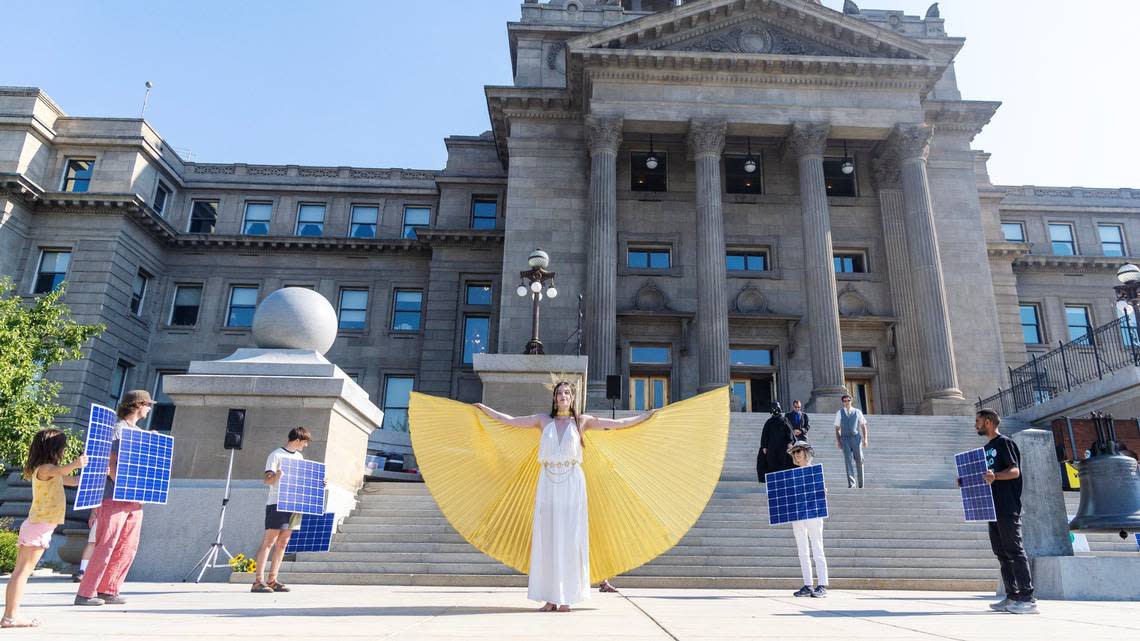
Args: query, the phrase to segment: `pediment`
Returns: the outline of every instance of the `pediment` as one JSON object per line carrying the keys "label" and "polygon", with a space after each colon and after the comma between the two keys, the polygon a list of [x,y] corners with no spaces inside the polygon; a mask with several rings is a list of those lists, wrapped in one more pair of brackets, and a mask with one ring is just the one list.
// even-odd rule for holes
{"label": "pediment", "polygon": [[806,0],[695,0],[676,8],[575,38],[568,43],[571,52],[584,53],[589,50],[638,50],[652,52],[690,52],[726,55],[733,54],[889,59],[894,60],[931,61],[938,57],[928,45]]}

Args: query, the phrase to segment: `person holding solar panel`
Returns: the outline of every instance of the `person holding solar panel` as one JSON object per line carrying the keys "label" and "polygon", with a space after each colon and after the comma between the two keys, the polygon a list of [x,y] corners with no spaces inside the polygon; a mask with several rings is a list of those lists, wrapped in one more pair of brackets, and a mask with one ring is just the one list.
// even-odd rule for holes
{"label": "person holding solar panel", "polygon": [[[265,466],[264,481],[269,487],[265,511],[264,536],[256,555],[256,576],[250,592],[260,593],[289,592],[289,588],[277,580],[287,545],[293,531],[299,528],[301,520],[300,513],[278,511],[279,489],[279,482],[283,474],[281,462],[287,459],[304,459],[302,452],[311,442],[311,433],[304,427],[295,427],[289,431],[286,444],[274,450],[268,455]],[[271,569],[266,581],[266,569],[271,549],[273,553]]]}
{"label": "person holding solar panel", "polygon": [[[827,597],[827,588],[829,581],[827,563],[823,543],[823,517],[792,521],[793,530],[801,569],[803,586],[792,596],[822,598]],[[795,467],[809,467],[812,463],[814,450],[808,442],[799,439],[787,447]],[[813,588],[812,557],[814,557],[817,582]]]}
{"label": "person holding solar panel", "polygon": [[143,514],[141,502],[119,501],[113,499],[117,467],[119,442],[124,428],[137,428],[139,422],[145,420],[155,403],[146,390],[132,390],[125,393],[116,411],[118,419],[114,427],[110,457],[102,502],[95,517],[96,542],[88,566],[81,579],[74,604],[82,606],[120,605],[126,603],[120,591],[137,552]]}

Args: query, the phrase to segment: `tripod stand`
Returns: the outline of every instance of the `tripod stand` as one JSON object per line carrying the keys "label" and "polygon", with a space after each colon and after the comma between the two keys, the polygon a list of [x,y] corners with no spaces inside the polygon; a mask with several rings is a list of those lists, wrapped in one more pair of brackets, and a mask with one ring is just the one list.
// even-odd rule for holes
{"label": "tripod stand", "polygon": [[219,552],[224,553],[227,560],[231,560],[233,556],[221,541],[226,510],[230,496],[230,486],[234,456],[234,449],[230,449],[230,454],[224,493],[216,537],[214,541],[206,552],[184,577],[181,581],[186,582],[190,575],[201,566],[194,583],[199,583],[207,570],[213,568],[223,568],[228,567],[228,563],[218,563]]}

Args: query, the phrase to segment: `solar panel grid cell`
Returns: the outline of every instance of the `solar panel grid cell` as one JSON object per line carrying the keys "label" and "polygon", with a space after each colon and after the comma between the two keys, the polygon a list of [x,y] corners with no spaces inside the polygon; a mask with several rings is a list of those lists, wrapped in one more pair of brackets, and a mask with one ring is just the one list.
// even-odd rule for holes
{"label": "solar panel grid cell", "polygon": [[769,510],[769,521],[771,525],[817,518],[826,518],[828,514],[824,477],[821,465],[813,465],[767,474],[765,478]]}
{"label": "solar panel grid cell", "polygon": [[996,513],[991,486],[985,482],[985,474],[988,468],[986,462],[985,454],[982,447],[955,455],[955,462],[960,483],[964,517],[965,521],[996,521]]}
{"label": "solar panel grid cell", "polygon": [[116,413],[109,408],[92,403],[90,412],[84,450],[89,462],[81,471],[79,485],[76,492],[74,508],[78,510],[96,507],[102,503],[109,465],[114,429],[117,419]]}
{"label": "solar panel grid cell", "polygon": [[330,512],[320,515],[307,515],[302,518],[300,529],[292,533],[286,548],[286,553],[306,552],[327,552],[330,548],[335,520],[335,513]]}
{"label": "solar panel grid cell", "polygon": [[115,487],[113,496],[115,500],[165,504],[168,499],[173,453],[173,438],[166,434],[133,428],[124,428],[121,435]]}
{"label": "solar panel grid cell", "polygon": [[323,463],[298,459],[282,459],[280,468],[282,473],[278,488],[278,511],[320,516],[325,515],[325,467]]}

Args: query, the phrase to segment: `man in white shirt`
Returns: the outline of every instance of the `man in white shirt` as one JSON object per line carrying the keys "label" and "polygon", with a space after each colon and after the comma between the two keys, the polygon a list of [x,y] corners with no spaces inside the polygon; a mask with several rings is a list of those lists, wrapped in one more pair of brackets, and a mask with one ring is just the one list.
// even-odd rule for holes
{"label": "man in white shirt", "polygon": [[[288,592],[289,588],[276,579],[292,531],[300,526],[300,514],[278,511],[277,506],[279,493],[278,482],[282,476],[281,461],[285,459],[304,459],[302,451],[311,441],[311,433],[305,427],[296,427],[289,431],[287,443],[282,447],[277,448],[268,455],[265,466],[264,482],[269,486],[265,515],[265,534],[256,555],[256,577],[250,591],[260,593]],[[267,581],[265,577],[265,572],[271,548],[273,552],[271,569]]]}
{"label": "man in white shirt", "polygon": [[836,414],[834,425],[836,433],[836,446],[843,451],[849,489],[856,486],[861,489],[864,487],[864,466],[863,449],[869,446],[868,437],[867,421],[861,410],[852,406],[852,396],[844,394],[841,399],[844,406]]}

